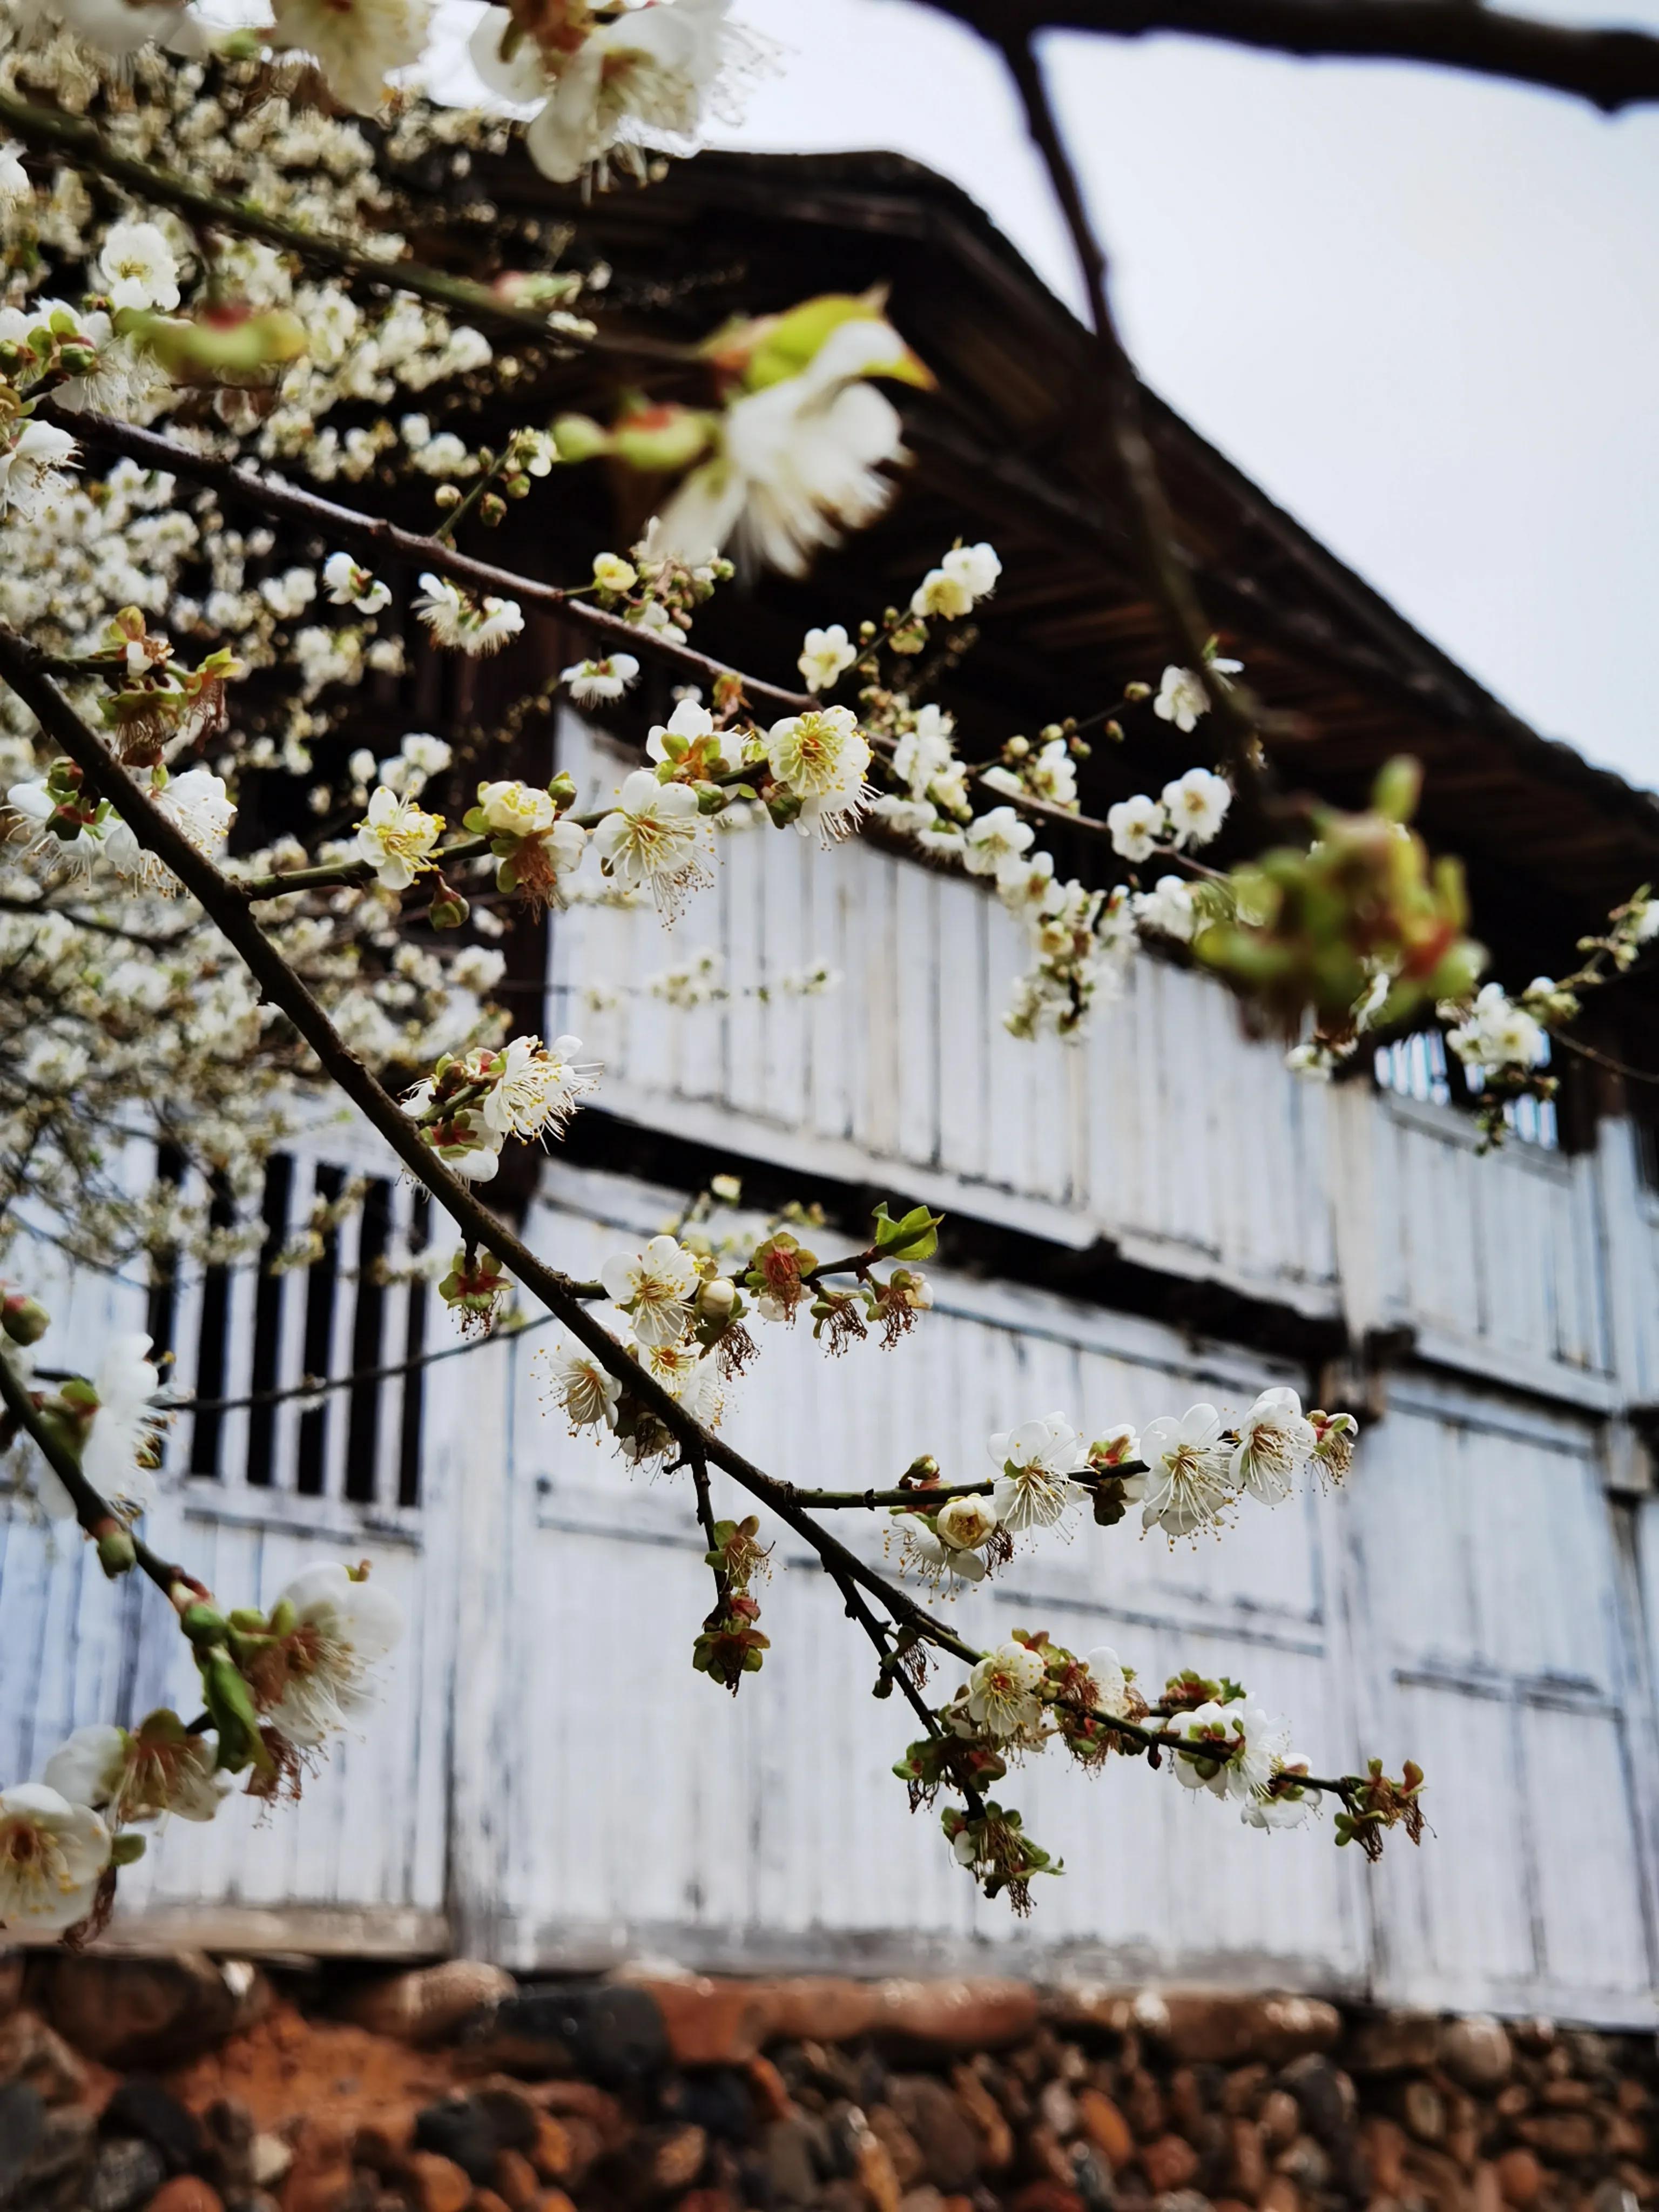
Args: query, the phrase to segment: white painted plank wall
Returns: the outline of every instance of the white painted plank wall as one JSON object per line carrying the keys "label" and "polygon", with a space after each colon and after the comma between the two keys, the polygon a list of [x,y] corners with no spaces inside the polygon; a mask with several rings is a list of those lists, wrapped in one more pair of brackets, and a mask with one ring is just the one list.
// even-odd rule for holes
{"label": "white painted plank wall", "polygon": [[[1107,1639],[1155,1682],[1183,1664],[1234,1672],[1297,1720],[1299,1743],[1324,1770],[1372,1750],[1428,1767],[1434,1832],[1418,1856],[1397,1840],[1379,1870],[1333,1849],[1328,1825],[1289,1837],[1247,1832],[1224,1808],[1127,1763],[1092,1780],[1041,1761],[1005,1785],[1037,1835],[1068,1863],[1026,1925],[976,1903],[888,1769],[909,1732],[903,1708],[869,1701],[870,1660],[819,1575],[786,1539],[763,1601],[774,1650],[735,1702],[690,1672],[688,1655],[708,1597],[682,1478],[641,1479],[541,1413],[528,1343],[515,1350],[509,1671],[556,1689],[512,1760],[513,1841],[477,1911],[491,1947],[515,1962],[592,1966],[644,1948],[728,1966],[799,1960],[1004,1963],[1374,1990],[1400,1998],[1651,2023],[1650,1876],[1632,1768],[1650,1734],[1645,1690],[1633,1678],[1591,1422],[1419,1376],[1402,1381],[1345,1493],[1243,1514],[1224,1537],[1171,1549],[1126,1525],[1046,1547],[956,1608],[965,1634],[987,1642],[1014,1625],[1047,1626],[1079,1649]],[[943,1278],[930,1326],[889,1355],[866,1346],[836,1363],[778,1331],[736,1395],[729,1431],[755,1456],[805,1482],[880,1482],[926,1447],[954,1474],[978,1468],[989,1429],[1058,1405],[1090,1429],[1211,1396],[1236,1406],[1277,1372],[1260,1359],[1037,1292]],[[538,1240],[588,1271],[624,1236],[652,1231],[671,1202],[627,1181],[555,1170]],[[575,1686],[568,1654],[587,1643],[608,1656]]]}
{"label": "white painted plank wall", "polygon": [[[719,839],[719,884],[666,928],[651,908],[580,907],[556,920],[551,972],[557,1008],[605,1060],[605,1103],[629,1118],[799,1170],[863,1183],[890,1176],[908,1193],[1079,1249],[1105,1241],[1133,1261],[1327,1316],[1352,1310],[1358,1285],[1338,1279],[1338,1224],[1362,1237],[1370,1256],[1370,1325],[1409,1324],[1434,1358],[1606,1410],[1619,1399],[1607,1286],[1607,1203],[1595,1156],[1551,1155],[1517,1142],[1479,1159],[1469,1116],[1355,1086],[1364,1173],[1332,1156],[1333,1093],[1287,1073],[1277,1046],[1247,1039],[1231,995],[1202,975],[1150,957],[1133,963],[1121,1001],[1101,1010],[1083,1043],[1016,1044],[1000,1025],[1024,953],[1015,927],[983,890],[854,842],[826,854],[806,841],[758,828]],[[733,996],[727,1006],[676,1011],[648,995],[649,980],[705,948],[720,954]],[[561,758],[594,805],[612,793],[629,759],[569,716],[561,726]],[[839,993],[805,1002],[751,996],[819,956],[842,974]],[[1641,1223],[1641,1268],[1659,1267],[1659,1216],[1650,1204]],[[1659,1319],[1641,1335],[1650,1396],[1659,1397]],[[580,994],[594,979],[627,991],[610,1009],[585,1009]]]}

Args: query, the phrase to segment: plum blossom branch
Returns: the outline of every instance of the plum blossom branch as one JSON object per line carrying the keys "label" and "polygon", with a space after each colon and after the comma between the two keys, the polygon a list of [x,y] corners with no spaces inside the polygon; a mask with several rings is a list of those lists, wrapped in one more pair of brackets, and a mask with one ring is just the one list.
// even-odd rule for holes
{"label": "plum blossom branch", "polygon": [[464,553],[435,537],[424,536],[221,459],[200,454],[179,440],[96,413],[81,411],[72,420],[77,435],[152,469],[184,477],[299,523],[339,543],[428,569],[483,594],[500,596],[550,613],[609,641],[609,649],[648,650],[690,678],[706,685],[740,683],[744,692],[789,713],[805,712],[813,705],[811,698],[744,674],[677,640],[590,605],[574,591],[510,572]]}
{"label": "plum blossom branch", "polygon": [[1534,86],[1580,98],[1606,113],[1659,100],[1659,40],[1636,28],[1568,26],[1455,0],[926,0],[999,44],[1042,29],[1074,30],[1125,39],[1172,33],[1305,58],[1378,59],[1415,62]]}
{"label": "plum blossom branch", "polygon": [[598,332],[589,323],[571,319],[568,329],[550,319],[547,311],[515,307],[491,288],[410,262],[384,258],[339,238],[282,220],[251,202],[224,198],[168,171],[120,153],[88,121],[37,106],[0,89],[0,122],[27,145],[54,155],[72,167],[103,175],[147,203],[171,208],[198,225],[232,231],[301,257],[334,273],[411,294],[437,307],[519,331],[540,342],[641,359],[684,364],[699,359],[693,349],[650,338],[624,339]]}
{"label": "plum blossom branch", "polygon": [[[113,1507],[87,1478],[77,1458],[37,1407],[33,1396],[3,1352],[0,1350],[0,1400],[9,1415],[28,1434],[72,1500],[77,1522],[86,1534],[95,1541],[110,1532],[122,1530],[123,1525]],[[127,1531],[125,1540],[131,1545],[132,1559],[151,1581],[170,1598],[181,1583],[196,1591],[202,1587],[179,1568],[163,1560],[149,1547]]]}
{"label": "plum blossom branch", "polygon": [[797,1502],[790,1486],[772,1477],[707,1430],[587,1312],[584,1286],[547,1264],[474,1197],[467,1185],[437,1158],[415,1124],[340,1036],[311,990],[260,927],[230,881],[179,832],[84,723],[38,665],[39,656],[24,641],[0,629],[0,678],[16,691],[64,753],[108,792],[136,838],[179,878],[244,961],[264,994],[287,1016],[328,1076],[362,1111],[410,1171],[453,1217],[466,1242],[488,1250],[680,1442],[729,1474],[807,1541],[832,1573],[838,1569],[877,1594],[893,1613],[958,1657],[974,1661],[972,1648],[814,1522]]}

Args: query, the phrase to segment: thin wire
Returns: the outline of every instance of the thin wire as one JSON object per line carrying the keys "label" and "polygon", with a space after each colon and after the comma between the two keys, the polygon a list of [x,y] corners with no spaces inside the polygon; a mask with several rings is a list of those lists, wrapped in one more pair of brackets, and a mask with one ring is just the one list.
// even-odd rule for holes
{"label": "thin wire", "polygon": [[302,1398],[311,1398],[364,1384],[377,1383],[503,1341],[508,1342],[550,1325],[557,1316],[544,1313],[508,1330],[483,1334],[401,1362],[236,1397],[213,1399],[180,1398],[172,1401],[173,1409],[187,1413],[217,1413],[268,1406]]}

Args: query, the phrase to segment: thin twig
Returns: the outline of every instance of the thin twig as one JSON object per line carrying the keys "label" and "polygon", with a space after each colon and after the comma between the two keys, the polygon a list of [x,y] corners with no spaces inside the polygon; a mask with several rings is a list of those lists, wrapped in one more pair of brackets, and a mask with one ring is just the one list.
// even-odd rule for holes
{"label": "thin twig", "polygon": [[[78,1523],[88,1536],[94,1540],[109,1530],[125,1527],[110,1503],[89,1482],[75,1456],[41,1416],[33,1398],[3,1353],[0,1353],[0,1397],[7,1411],[28,1434],[71,1498]],[[196,1592],[203,1587],[177,1566],[167,1562],[138,1538],[131,1537],[137,1565],[168,1597],[181,1581]]]}
{"label": "thin twig", "polygon": [[1252,694],[1237,681],[1224,683],[1206,668],[1206,652],[1213,632],[1198,599],[1143,418],[1139,380],[1112,317],[1108,299],[1106,257],[1091,224],[1078,179],[1048,98],[1043,73],[1022,22],[1030,22],[1022,10],[997,39],[1024,106],[1030,133],[1043,161],[1078,259],[1106,390],[1106,413],[1113,447],[1131,505],[1140,562],[1145,577],[1229,733],[1241,773],[1255,779],[1262,772],[1257,733],[1267,718]]}

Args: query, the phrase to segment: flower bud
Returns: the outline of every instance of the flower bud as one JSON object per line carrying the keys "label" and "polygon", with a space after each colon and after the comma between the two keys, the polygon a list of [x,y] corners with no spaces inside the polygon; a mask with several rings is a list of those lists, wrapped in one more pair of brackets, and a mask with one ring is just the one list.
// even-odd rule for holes
{"label": "flower bud", "polygon": [[434,494],[435,503],[441,508],[449,509],[459,505],[462,496],[459,488],[452,483],[444,483],[438,486]]}
{"label": "flower bud", "polygon": [[702,1320],[722,1323],[730,1317],[737,1296],[736,1286],[731,1279],[723,1276],[718,1276],[702,1284],[696,1294],[696,1311]]}
{"label": "flower bud", "polygon": [[1134,681],[1125,685],[1123,695],[1125,701],[1133,703],[1138,703],[1146,700],[1152,696],[1152,687],[1145,682]]}
{"label": "flower bud", "polygon": [[939,1464],[935,1457],[928,1453],[915,1457],[906,1469],[901,1481],[908,1484],[926,1484],[936,1481],[939,1472]]}
{"label": "flower bud", "polygon": [[114,1521],[106,1522],[97,1538],[97,1553],[100,1566],[107,1577],[112,1580],[131,1571],[137,1564],[136,1547],[131,1533]]}
{"label": "flower bud", "polygon": [[44,1307],[35,1299],[21,1292],[6,1293],[0,1305],[0,1327],[12,1341],[22,1346],[33,1345],[40,1340],[50,1325],[50,1317]]}
{"label": "flower bud", "polygon": [[973,1549],[984,1543],[995,1532],[1000,1517],[988,1498],[960,1497],[949,1500],[936,1516],[936,1530],[942,1541],[956,1549]]}
{"label": "flower bud", "polygon": [[447,930],[458,928],[464,925],[470,915],[469,902],[446,883],[434,896],[428,913],[428,921],[435,930]]}
{"label": "flower bud", "polygon": [[228,1632],[228,1623],[216,1607],[198,1601],[187,1606],[180,1616],[180,1625],[185,1636],[194,1644],[205,1645],[222,1644]]}

